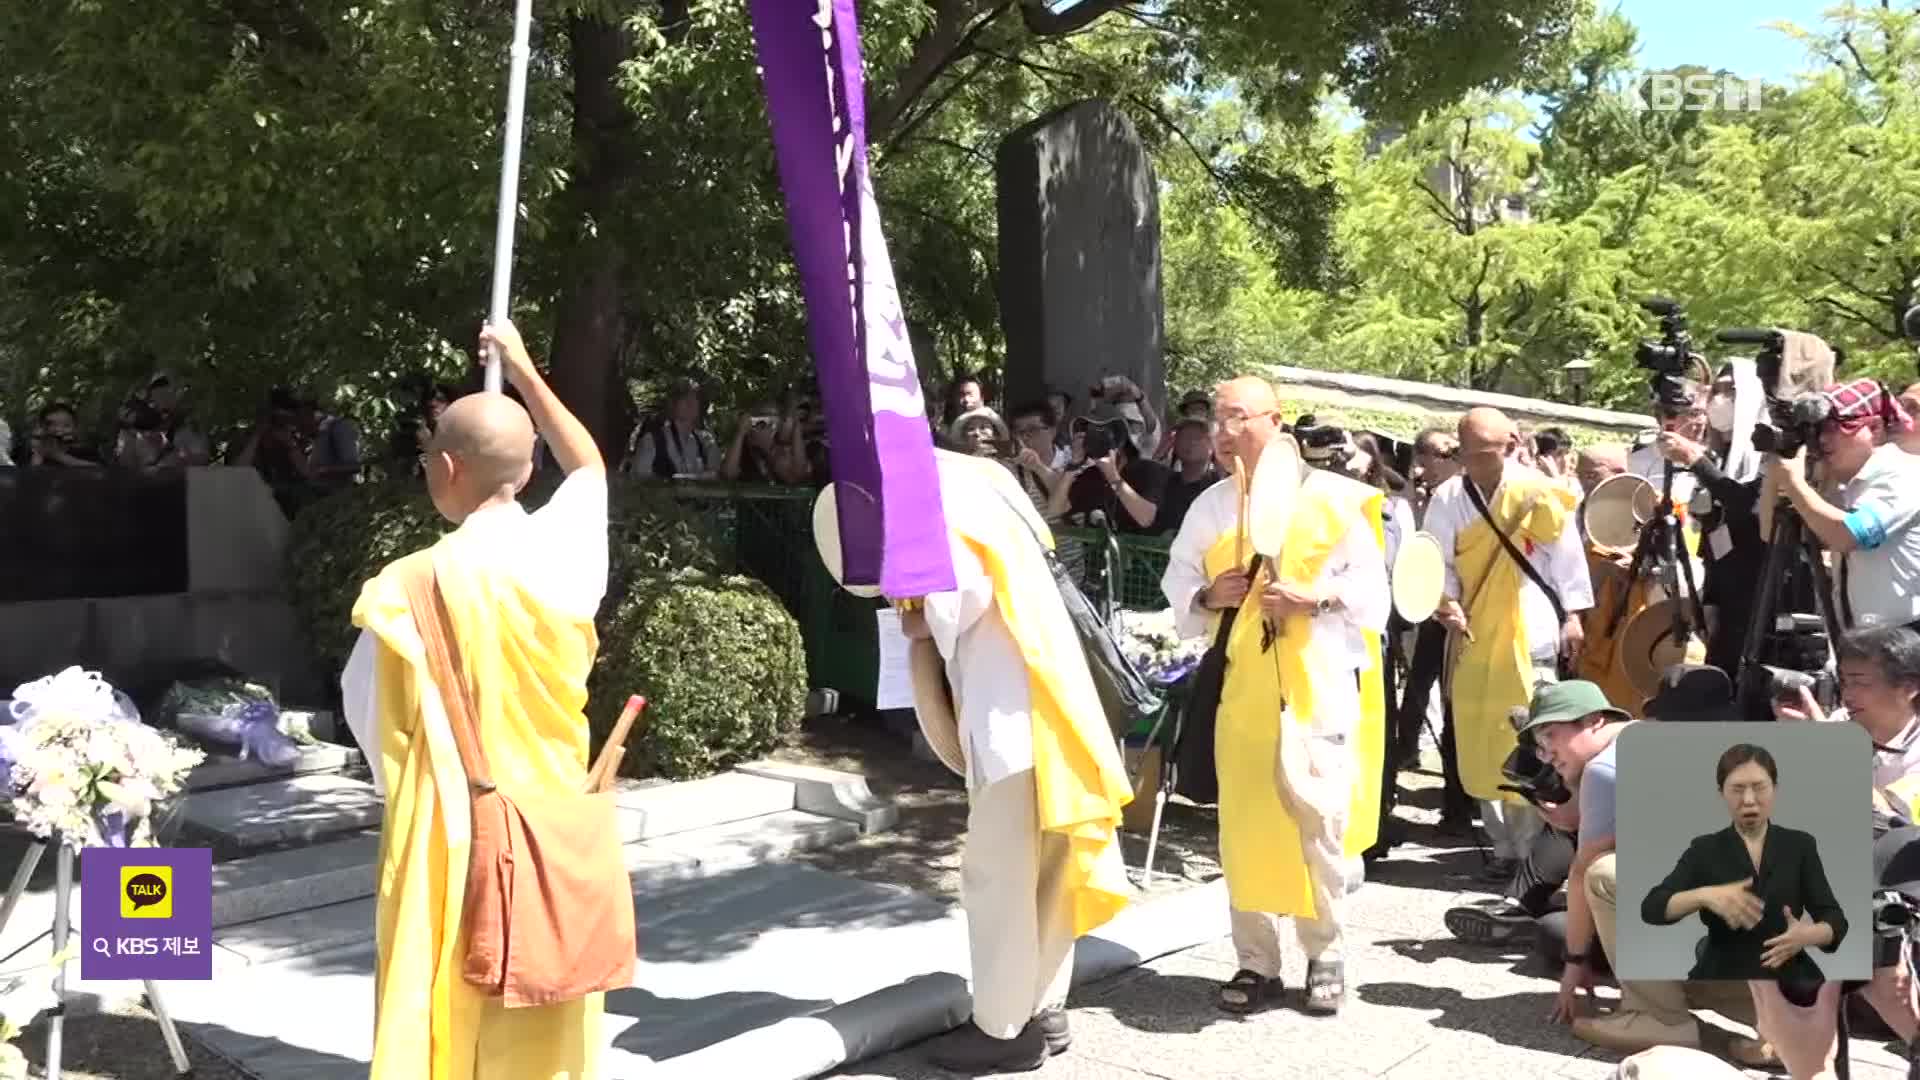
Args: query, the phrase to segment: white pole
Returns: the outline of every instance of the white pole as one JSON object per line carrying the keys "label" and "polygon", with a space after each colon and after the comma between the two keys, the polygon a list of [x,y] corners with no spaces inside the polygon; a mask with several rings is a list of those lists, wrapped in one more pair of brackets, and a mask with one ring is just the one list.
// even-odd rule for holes
{"label": "white pole", "polygon": [[[527,74],[530,51],[531,0],[516,0],[515,29],[511,52],[510,75],[498,212],[489,322],[498,326],[510,317],[510,289],[515,226],[517,217],[518,183]],[[485,372],[485,390],[498,393],[502,386],[500,357],[489,349]]]}

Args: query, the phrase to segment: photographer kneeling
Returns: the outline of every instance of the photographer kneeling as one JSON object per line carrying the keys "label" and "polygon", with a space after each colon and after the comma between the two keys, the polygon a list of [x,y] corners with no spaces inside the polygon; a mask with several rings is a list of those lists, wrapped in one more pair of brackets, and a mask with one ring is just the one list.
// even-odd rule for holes
{"label": "photographer kneeling", "polygon": [[1792,504],[1821,545],[1835,555],[1835,601],[1847,626],[1906,625],[1920,629],[1920,528],[1920,459],[1887,440],[1911,429],[1912,422],[1886,387],[1870,379],[1831,386],[1822,395],[1830,409],[1817,428],[1826,492],[1815,490],[1806,477],[1807,453],[1769,459],[1770,477]]}

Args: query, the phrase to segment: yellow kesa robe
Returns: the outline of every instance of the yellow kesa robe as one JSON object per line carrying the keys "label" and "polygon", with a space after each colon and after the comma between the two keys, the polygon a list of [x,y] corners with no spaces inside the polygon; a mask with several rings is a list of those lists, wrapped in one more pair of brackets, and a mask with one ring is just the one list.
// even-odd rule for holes
{"label": "yellow kesa robe", "polygon": [[[1287,618],[1269,651],[1262,652],[1264,620],[1258,600],[1271,575],[1262,567],[1234,623],[1227,648],[1227,669],[1216,721],[1215,745],[1222,864],[1234,909],[1313,918],[1317,913],[1298,827],[1278,789],[1275,768],[1280,750],[1282,709],[1303,739],[1314,715],[1315,690],[1325,678],[1352,678],[1349,672],[1316,671],[1309,663],[1307,646],[1314,618],[1303,614]],[[1355,522],[1365,521],[1384,556],[1383,493],[1318,472],[1309,474],[1296,499],[1280,559],[1280,580],[1310,587]],[[1361,715],[1349,742],[1355,756],[1343,844],[1346,856],[1357,857],[1378,840],[1381,766],[1385,748],[1385,708],[1379,634],[1367,633],[1368,665],[1360,671]],[[1236,537],[1231,530],[1217,540],[1204,559],[1208,580],[1235,568]]]}
{"label": "yellow kesa robe", "polygon": [[[1452,699],[1461,783],[1474,799],[1524,802],[1519,795],[1499,791],[1502,765],[1517,743],[1509,712],[1531,702],[1533,670],[1522,612],[1522,586],[1528,579],[1486,520],[1477,514],[1457,535],[1454,557],[1472,641],[1455,634],[1450,642]],[[1540,477],[1516,470],[1510,472],[1488,505],[1489,512],[1520,551],[1555,541],[1564,529],[1573,527],[1574,498],[1569,491]]]}
{"label": "yellow kesa robe", "polygon": [[[1132,791],[1107,718],[1095,692],[1078,637],[1038,545],[1052,549],[1054,539],[1008,471],[994,461],[938,451],[938,459],[947,501],[947,523],[976,553],[994,583],[996,605],[1025,662],[1031,705],[1038,824],[1042,831],[1066,836],[1072,850],[1069,887],[1074,897],[1074,934],[1083,935],[1109,921],[1127,906],[1135,893],[1126,871],[1117,831]],[[951,716],[938,718],[920,713],[930,742],[949,767],[964,774],[956,732],[939,728],[953,723]],[[961,513],[957,490],[982,500],[1010,500],[1015,513]],[[938,675],[917,667],[916,680]],[[929,688],[921,687],[917,696],[926,701]]]}
{"label": "yellow kesa robe", "polygon": [[[378,743],[387,789],[378,878],[375,1044],[371,1080],[585,1080],[598,1077],[603,994],[559,1005],[508,1009],[465,982],[460,971],[465,943],[460,927],[470,841],[470,795],[452,733],[411,618],[399,561],[365,585],[353,613],[354,624],[378,636]],[[428,551],[406,559],[432,558],[481,713],[476,722],[494,781],[505,792],[582,788],[589,745],[585,681],[598,644],[592,622],[554,612],[502,575],[492,574],[457,530]]]}

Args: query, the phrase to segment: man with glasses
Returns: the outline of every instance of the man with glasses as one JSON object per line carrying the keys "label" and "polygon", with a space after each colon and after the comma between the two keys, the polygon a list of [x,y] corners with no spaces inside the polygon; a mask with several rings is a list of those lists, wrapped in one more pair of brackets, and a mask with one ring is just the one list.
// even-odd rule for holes
{"label": "man with glasses", "polygon": [[[1702,389],[1698,383],[1688,380],[1669,380],[1654,406],[1660,434],[1675,434],[1694,443],[1705,442],[1708,424]],[[1634,449],[1628,456],[1627,473],[1648,479],[1659,490],[1664,481],[1668,463],[1657,437]],[[1684,505],[1691,501],[1697,479],[1691,470],[1676,467],[1673,471],[1672,497],[1676,503]]]}
{"label": "man with glasses", "polygon": [[1518,796],[1500,792],[1502,765],[1516,744],[1507,716],[1529,704],[1536,683],[1557,681],[1563,665],[1576,662],[1584,637],[1580,615],[1593,605],[1585,554],[1574,521],[1575,500],[1571,491],[1537,471],[1509,460],[1518,440],[1514,422],[1496,409],[1471,409],[1459,423],[1459,460],[1462,472],[1435,491],[1424,527],[1439,543],[1445,562],[1445,597],[1436,617],[1453,632],[1448,693],[1453,714],[1462,783],[1468,795],[1480,803],[1481,821],[1494,850],[1485,874],[1490,881],[1507,881],[1540,825],[1539,815]]}
{"label": "man with glasses", "polygon": [[[1232,935],[1240,969],[1218,992],[1218,1007],[1239,1014],[1256,1012],[1279,998],[1281,963],[1278,917],[1291,916],[1307,958],[1307,1009],[1326,1016],[1339,1011],[1347,991],[1339,920],[1350,868],[1378,833],[1380,748],[1383,732],[1379,639],[1391,608],[1380,529],[1384,495],[1378,489],[1326,471],[1304,469],[1277,569],[1257,560],[1242,540],[1238,484],[1217,482],[1193,502],[1173,544],[1162,585],[1183,636],[1212,635],[1231,611],[1224,676],[1212,700],[1194,702],[1214,719],[1212,751],[1218,782],[1221,863],[1229,887]],[[1237,468],[1301,468],[1285,457],[1262,464],[1262,453],[1281,438],[1276,394],[1266,381],[1247,376],[1217,388],[1212,428],[1219,457],[1238,460]]]}
{"label": "man with glasses", "polygon": [[1056,446],[1057,419],[1050,406],[1044,402],[1032,402],[1014,409],[1010,416],[1014,450],[1012,465],[1017,478],[1036,510],[1044,514],[1053,491],[1060,482],[1065,463],[1066,452]]}

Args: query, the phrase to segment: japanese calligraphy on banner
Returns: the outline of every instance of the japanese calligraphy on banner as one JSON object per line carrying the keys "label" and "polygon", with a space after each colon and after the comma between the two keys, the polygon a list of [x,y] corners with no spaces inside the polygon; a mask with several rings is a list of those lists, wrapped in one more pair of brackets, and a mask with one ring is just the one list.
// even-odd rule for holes
{"label": "japanese calligraphy on banner", "polygon": [[956,587],[926,408],[868,172],[861,55],[853,0],[752,0],[751,11],[795,257],[808,312],[809,335],[828,427],[830,468],[836,488],[844,580],[848,585],[876,585],[889,598],[915,598]]}

